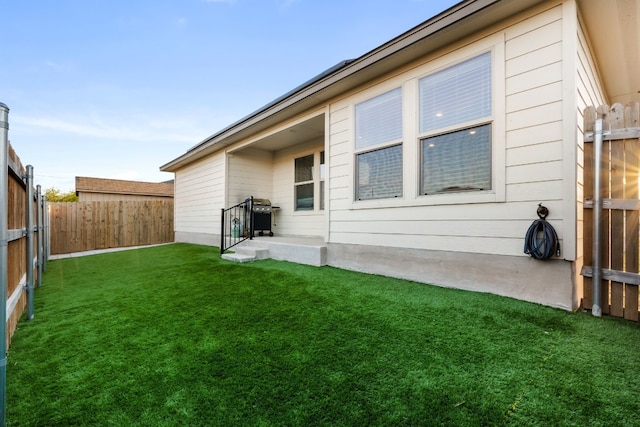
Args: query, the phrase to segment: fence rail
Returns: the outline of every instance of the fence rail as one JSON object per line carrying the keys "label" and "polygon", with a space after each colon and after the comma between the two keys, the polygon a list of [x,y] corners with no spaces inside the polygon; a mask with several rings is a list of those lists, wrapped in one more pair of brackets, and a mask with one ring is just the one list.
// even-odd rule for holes
{"label": "fence rail", "polygon": [[[640,205],[639,201],[640,139],[640,103],[624,106],[618,103],[611,106],[590,107],[585,110],[584,119],[585,138],[584,223],[584,265],[582,272],[584,279],[584,289],[583,308],[595,310],[595,300],[599,301],[602,314],[639,321],[639,299],[638,284],[640,280]],[[595,127],[596,119],[603,119],[602,152],[594,153]],[[598,208],[600,238],[597,243],[600,255],[599,260],[594,259],[594,229],[594,211]],[[594,189],[595,174],[599,173],[600,189]],[[596,153],[601,158],[596,172]],[[597,190],[600,207],[595,205]],[[600,282],[594,287],[594,279]],[[598,298],[593,294],[598,291]]]}
{"label": "fence rail", "polygon": [[50,243],[50,250],[52,255],[111,248],[167,243],[174,241],[174,218],[173,201],[116,201],[96,202],[75,202],[49,203]]}

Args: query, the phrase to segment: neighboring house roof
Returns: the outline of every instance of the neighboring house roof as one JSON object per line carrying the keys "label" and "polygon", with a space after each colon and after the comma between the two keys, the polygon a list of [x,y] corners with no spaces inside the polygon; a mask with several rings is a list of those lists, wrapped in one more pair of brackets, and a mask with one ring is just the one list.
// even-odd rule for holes
{"label": "neighboring house roof", "polygon": [[[541,3],[546,0],[465,0],[440,13],[388,42],[354,60],[346,60],[329,69],[238,121],[205,139],[177,158],[160,167],[161,171],[173,172],[224,147],[232,144],[305,111],[318,106],[334,97],[353,89],[415,60],[522,11]],[[640,27],[634,27],[628,16],[624,19],[625,10],[631,7],[634,11],[627,11],[629,16],[637,16],[640,8],[640,0],[621,0],[606,2],[599,0],[577,0],[585,21],[593,25],[596,38],[600,38],[596,44],[596,56],[612,56],[625,57],[624,53],[637,52]],[[622,94],[612,102],[624,102],[621,97],[640,92],[640,74],[636,73],[635,63],[638,59],[634,53],[632,61],[626,65],[624,87],[612,89],[615,82],[619,83],[615,71],[620,65],[619,61],[612,60],[605,63],[598,63],[605,83],[605,89]],[[614,21],[625,25],[625,31],[607,31],[604,38],[605,27]]]}
{"label": "neighboring house roof", "polygon": [[89,193],[118,194],[135,195],[156,196],[173,197],[174,193],[174,184],[173,180],[165,182],[156,183],[136,181],[109,179],[88,177],[76,177],[75,182],[76,195],[80,192]]}

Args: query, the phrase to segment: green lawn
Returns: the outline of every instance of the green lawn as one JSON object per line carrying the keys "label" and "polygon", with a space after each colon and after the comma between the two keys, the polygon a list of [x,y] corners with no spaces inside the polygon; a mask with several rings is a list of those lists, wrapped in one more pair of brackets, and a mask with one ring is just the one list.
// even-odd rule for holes
{"label": "green lawn", "polygon": [[559,310],[491,295],[472,293],[324,267],[319,268],[269,260],[240,265],[221,260],[217,248],[183,244],[171,245],[49,262],[42,287],[36,290],[35,319],[21,322],[10,347],[7,371],[7,425],[14,426],[169,426],[449,425],[640,426],[640,326],[634,323]]}

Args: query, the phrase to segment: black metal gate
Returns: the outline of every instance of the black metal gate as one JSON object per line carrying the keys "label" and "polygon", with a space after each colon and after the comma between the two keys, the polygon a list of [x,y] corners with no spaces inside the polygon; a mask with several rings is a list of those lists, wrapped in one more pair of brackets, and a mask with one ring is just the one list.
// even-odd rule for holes
{"label": "black metal gate", "polygon": [[242,242],[253,237],[253,226],[252,215],[253,197],[251,197],[236,205],[226,209],[222,208],[221,221],[221,239],[220,250],[221,254]]}

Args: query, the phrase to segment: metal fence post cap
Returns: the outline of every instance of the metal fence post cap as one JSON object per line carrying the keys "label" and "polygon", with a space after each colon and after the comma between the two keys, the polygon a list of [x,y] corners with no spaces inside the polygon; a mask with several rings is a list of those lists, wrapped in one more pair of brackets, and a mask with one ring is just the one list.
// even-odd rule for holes
{"label": "metal fence post cap", "polygon": [[9,129],[8,117],[9,109],[7,105],[3,103],[0,102],[0,128],[5,129]]}

